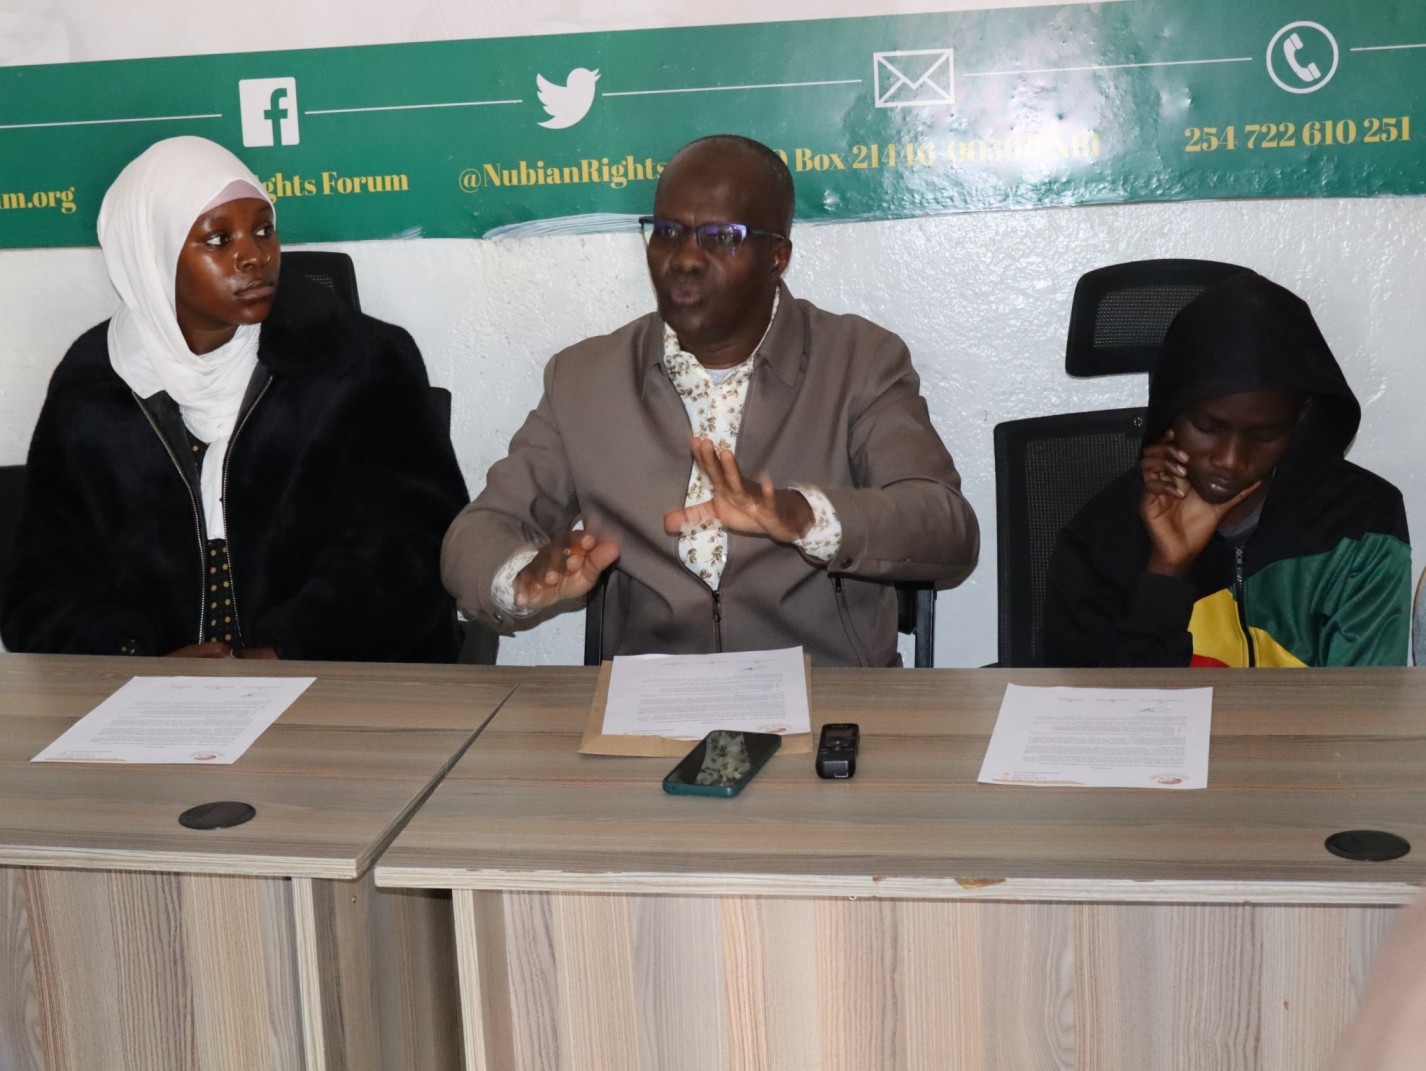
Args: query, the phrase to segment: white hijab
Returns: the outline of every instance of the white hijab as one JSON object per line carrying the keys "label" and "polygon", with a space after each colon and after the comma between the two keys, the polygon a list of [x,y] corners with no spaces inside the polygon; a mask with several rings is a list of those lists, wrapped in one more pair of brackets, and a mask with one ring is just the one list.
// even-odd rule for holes
{"label": "white hijab", "polygon": [[141,399],[165,390],[178,405],[187,428],[208,445],[201,473],[201,498],[209,538],[225,537],[221,490],[223,461],[246,389],[256,367],[260,325],[240,325],[228,343],[202,356],[191,352],[178,326],[175,302],[175,279],[179,252],[196,218],[222,203],[242,197],[260,197],[272,203],[256,176],[226,149],[201,137],[185,136],[159,141],[127,165],[107,191],[99,213],[98,236],[110,278],[123,304],[109,323],[108,346],[112,368]]}

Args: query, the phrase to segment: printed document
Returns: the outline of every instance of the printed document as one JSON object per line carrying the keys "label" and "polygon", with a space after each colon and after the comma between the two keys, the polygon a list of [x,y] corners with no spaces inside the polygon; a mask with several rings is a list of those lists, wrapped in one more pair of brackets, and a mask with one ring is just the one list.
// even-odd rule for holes
{"label": "printed document", "polygon": [[1195,789],[1207,787],[1212,689],[1105,689],[1058,687],[1030,687],[1008,684],[978,780],[987,783]]}
{"label": "printed document", "polygon": [[315,677],[136,677],[127,682],[31,761],[163,764],[230,764],[236,761],[252,744],[314,681]]}
{"label": "printed document", "polygon": [[811,733],[805,665],[801,647],[780,650],[700,655],[649,655],[616,657],[613,661],[603,725],[604,735],[648,735],[679,739],[700,739],[714,729],[792,734]]}

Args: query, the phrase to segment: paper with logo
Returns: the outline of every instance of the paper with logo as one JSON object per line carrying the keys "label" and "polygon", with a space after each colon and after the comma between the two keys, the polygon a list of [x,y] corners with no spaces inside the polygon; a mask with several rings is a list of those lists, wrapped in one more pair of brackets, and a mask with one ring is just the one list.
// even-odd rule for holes
{"label": "paper with logo", "polygon": [[1059,687],[1039,688],[1008,684],[978,781],[987,783],[1065,786],[1191,789],[1207,788],[1212,689],[1104,689]]}
{"label": "paper with logo", "polygon": [[811,751],[809,700],[810,661],[800,647],[780,650],[699,655],[649,655],[618,657],[602,666],[596,696],[579,751],[588,754],[682,756],[690,744],[715,729],[777,733],[785,737],[782,750],[805,754]]}
{"label": "paper with logo", "polygon": [[233,764],[313,682],[315,677],[140,677],[132,678],[31,760],[38,762],[98,762],[148,764]]}

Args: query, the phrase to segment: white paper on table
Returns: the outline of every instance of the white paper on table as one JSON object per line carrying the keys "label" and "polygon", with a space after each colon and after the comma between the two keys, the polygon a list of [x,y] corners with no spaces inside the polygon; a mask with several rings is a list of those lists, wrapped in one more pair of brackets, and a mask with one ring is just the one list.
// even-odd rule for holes
{"label": "white paper on table", "polygon": [[603,724],[604,735],[650,735],[679,739],[700,739],[713,729],[791,734],[811,732],[805,666],[802,647],[778,650],[700,655],[651,655],[614,657]]}
{"label": "white paper on table", "polygon": [[41,752],[31,761],[166,764],[232,764],[313,682],[315,677],[135,677],[127,682]]}
{"label": "white paper on table", "polygon": [[987,783],[1195,789],[1207,787],[1212,695],[1211,687],[1184,689],[1104,689],[1061,687],[1030,687],[1008,684],[978,780]]}

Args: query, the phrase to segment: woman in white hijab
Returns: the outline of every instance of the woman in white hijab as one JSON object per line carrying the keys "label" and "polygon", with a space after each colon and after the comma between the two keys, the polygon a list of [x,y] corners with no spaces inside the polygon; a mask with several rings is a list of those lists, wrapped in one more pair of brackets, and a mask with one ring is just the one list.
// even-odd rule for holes
{"label": "woman in white hijab", "polygon": [[467,498],[447,437],[433,417],[423,363],[406,333],[348,309],[334,296],[298,277],[279,283],[280,255],[274,208],[261,182],[228,150],[198,137],[180,137],[158,142],[125,167],[106,194],[99,216],[99,246],[122,305],[111,320],[81,337],[56,371],[32,444],[16,568],[0,601],[0,629],[10,649],[173,655],[444,660],[456,650],[451,605],[438,581],[439,542],[446,524]]}

